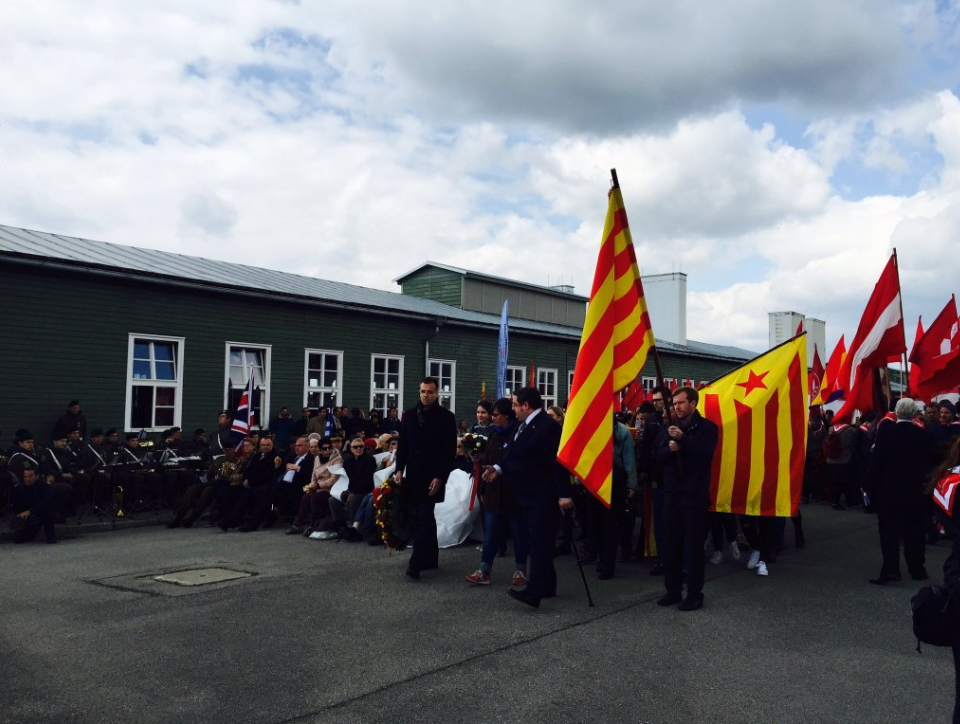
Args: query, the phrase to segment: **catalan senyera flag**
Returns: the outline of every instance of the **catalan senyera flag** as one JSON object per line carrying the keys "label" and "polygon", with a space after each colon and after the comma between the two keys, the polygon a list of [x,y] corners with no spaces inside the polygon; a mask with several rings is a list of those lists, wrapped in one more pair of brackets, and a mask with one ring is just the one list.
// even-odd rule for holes
{"label": "catalan senyera flag", "polygon": [[609,196],[608,208],[597,265],[562,432],[558,460],[609,508],[611,499],[613,452],[613,408],[614,394],[636,380],[655,342],[640,280],[640,276],[620,189],[614,186]]}
{"label": "catalan senyera flag", "polygon": [[699,411],[719,426],[719,435],[711,477],[711,510],[758,516],[793,517],[798,509],[802,486],[807,437],[807,413],[808,387],[806,337],[805,333],[786,342],[720,378],[700,391]]}

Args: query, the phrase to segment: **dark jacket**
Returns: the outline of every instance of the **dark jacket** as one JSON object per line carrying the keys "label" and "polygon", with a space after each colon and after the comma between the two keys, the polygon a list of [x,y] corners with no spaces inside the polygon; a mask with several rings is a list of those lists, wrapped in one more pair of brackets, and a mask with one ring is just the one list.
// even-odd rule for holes
{"label": "dark jacket", "polygon": [[656,443],[656,456],[658,466],[662,472],[662,485],[667,502],[678,504],[688,508],[707,509],[709,505],[709,498],[712,462],[718,439],[717,425],[695,411],[688,425],[683,428],[684,434],[678,443],[680,449],[678,455],[669,450],[669,425],[663,424],[658,432]]}
{"label": "dark jacket", "polygon": [[[511,499],[502,477],[498,476],[495,480],[488,483],[481,479],[479,484],[478,493],[482,498],[484,511],[502,514],[515,514],[519,511]],[[488,438],[486,451],[481,461],[481,467],[497,465],[504,457],[505,444],[511,439],[516,430],[516,421],[512,421],[510,426],[501,432],[496,427],[492,427]]]}
{"label": "dark jacket", "polygon": [[11,493],[11,506],[15,515],[27,510],[33,515],[39,516],[51,509],[54,498],[53,487],[40,479],[29,486],[19,483],[14,486]]}
{"label": "dark jacket", "polygon": [[87,420],[82,412],[75,415],[68,411],[56,420],[54,429],[54,433],[68,433],[74,430],[79,430],[81,439],[86,439],[87,427]]}
{"label": "dark jacket", "polygon": [[349,479],[348,490],[350,494],[366,495],[374,490],[374,474],[376,470],[376,461],[371,455],[365,454],[358,457],[351,454],[343,458],[343,467]]}
{"label": "dark jacket", "polygon": [[259,452],[254,455],[245,471],[245,479],[249,481],[251,490],[267,485],[273,484],[276,480],[277,472],[274,461],[276,456],[276,452],[272,451],[268,453]]}
{"label": "dark jacket", "polygon": [[420,404],[405,411],[401,423],[397,455],[397,470],[404,471],[402,489],[409,502],[443,502],[445,492],[443,486],[435,496],[430,496],[428,491],[431,480],[437,478],[445,485],[453,466],[456,453],[457,430],[455,415],[437,403],[427,411],[422,411]]}
{"label": "dark jacket", "polygon": [[556,460],[561,436],[561,425],[542,411],[526,423],[518,434],[509,436],[504,446],[504,457],[499,464],[510,494],[519,505],[530,505],[548,498],[556,499],[572,497],[569,472]]}
{"label": "dark jacket", "polygon": [[922,506],[926,502],[925,485],[938,459],[936,447],[929,434],[909,421],[899,421],[895,423],[880,425],[875,446],[872,453],[870,473],[866,476],[873,504],[884,507],[905,505]]}

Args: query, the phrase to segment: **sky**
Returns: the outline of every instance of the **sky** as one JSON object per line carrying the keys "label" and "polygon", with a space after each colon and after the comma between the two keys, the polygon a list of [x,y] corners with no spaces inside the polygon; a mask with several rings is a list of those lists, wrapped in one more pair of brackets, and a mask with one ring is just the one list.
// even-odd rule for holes
{"label": "sky", "polygon": [[844,333],[849,344],[880,271],[897,248],[908,341],[921,314],[929,324],[956,290],[960,260],[960,0],[902,2],[849,0],[674,2],[499,1],[358,3],[336,0],[130,3],[117,0],[15,0],[0,5],[0,224],[237,262],[395,291],[395,278],[429,260],[537,284],[569,284],[589,296],[612,169],[616,167],[642,273],[685,272],[688,276],[688,338],[760,351],[768,347],[768,312],[791,310],[826,321],[828,348]]}

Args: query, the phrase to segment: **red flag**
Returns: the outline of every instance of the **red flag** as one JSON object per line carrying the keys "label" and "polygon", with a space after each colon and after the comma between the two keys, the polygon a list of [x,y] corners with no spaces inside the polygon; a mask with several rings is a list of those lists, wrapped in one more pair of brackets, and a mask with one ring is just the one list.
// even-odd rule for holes
{"label": "red flag", "polygon": [[920,378],[922,373],[920,365],[914,360],[914,356],[917,352],[919,343],[924,334],[922,322],[922,317],[919,317],[913,350],[910,356],[911,366],[909,371],[908,392],[914,396],[918,395],[920,384]]}
{"label": "red flag", "polygon": [[531,362],[529,381],[529,386],[536,388],[537,386],[535,364],[533,360]]}
{"label": "red flag", "polygon": [[955,297],[951,296],[944,308],[920,339],[917,340],[910,356],[910,361],[920,366],[919,383],[931,381],[953,361],[959,354],[957,334],[957,310]]}
{"label": "red flag", "polygon": [[643,400],[644,394],[643,386],[639,380],[633,380],[625,389],[622,394],[622,403],[619,398],[614,401],[620,404],[627,409],[631,410],[635,410]]}
{"label": "red flag", "polygon": [[813,405],[830,403],[842,397],[842,391],[837,390],[837,383],[840,370],[846,357],[846,349],[843,334],[837,344],[827,363],[824,378],[821,382],[819,397],[814,398]]}
{"label": "red flag", "polygon": [[834,418],[834,424],[849,423],[852,419],[855,410],[867,411],[874,408],[874,400],[871,371],[886,366],[889,359],[899,357],[906,349],[901,307],[900,286],[895,253],[886,266],[868,302],[856,334],[838,377],[838,389],[843,389],[845,402]]}
{"label": "red flag", "polygon": [[824,380],[824,368],[816,345],[814,345],[814,356],[812,368],[809,379],[809,395],[811,400],[815,400],[819,397],[821,386]]}

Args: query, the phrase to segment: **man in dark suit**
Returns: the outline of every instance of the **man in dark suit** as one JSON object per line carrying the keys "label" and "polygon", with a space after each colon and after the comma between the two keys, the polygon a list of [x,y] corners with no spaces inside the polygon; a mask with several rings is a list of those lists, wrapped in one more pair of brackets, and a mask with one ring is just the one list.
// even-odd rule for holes
{"label": "man in dark suit", "polygon": [[[718,427],[697,412],[698,392],[690,387],[680,387],[672,395],[675,417],[674,424],[661,426],[655,443],[657,463],[663,473],[664,505],[664,557],[666,594],[656,602],[662,607],[680,603],[680,611],[698,610],[703,604],[703,585],[705,574],[704,541],[706,537],[712,460],[718,439]],[[690,557],[686,599],[682,598],[684,548],[689,551]]]}
{"label": "man in dark suit", "polygon": [[457,444],[456,418],[452,412],[439,404],[439,381],[433,377],[425,377],[419,385],[419,404],[405,411],[401,422],[399,444],[397,449],[395,478],[401,495],[414,512],[413,549],[405,575],[412,579],[419,579],[421,571],[438,569],[438,547],[437,530],[434,508],[437,503],[443,502],[445,484],[454,464]]}
{"label": "man in dark suit", "polygon": [[564,510],[573,506],[569,474],[556,460],[561,438],[561,426],[543,411],[543,402],[538,389],[526,386],[516,391],[512,398],[512,406],[518,420],[517,431],[504,447],[505,457],[499,464],[485,468],[484,478],[488,483],[501,474],[515,502],[519,506],[529,537],[529,563],[528,584],[521,592],[510,588],[507,593],[515,599],[534,607],[539,607],[541,598],[556,596],[557,582],[553,559],[559,509]]}
{"label": "man in dark suit", "polygon": [[903,551],[907,566],[914,580],[926,580],[924,539],[927,504],[925,485],[938,459],[936,444],[928,433],[911,422],[917,408],[912,399],[905,398],[898,401],[895,408],[896,423],[880,425],[870,461],[870,473],[867,478],[871,500],[876,509],[883,561],[879,576],[868,581],[879,586],[901,580],[900,567],[900,537],[904,540]]}

